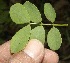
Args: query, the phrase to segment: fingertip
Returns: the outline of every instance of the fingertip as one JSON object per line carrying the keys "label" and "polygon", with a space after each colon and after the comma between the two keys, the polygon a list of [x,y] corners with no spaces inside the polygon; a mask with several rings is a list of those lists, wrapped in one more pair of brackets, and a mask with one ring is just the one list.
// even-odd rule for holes
{"label": "fingertip", "polygon": [[38,62],[41,62],[43,58],[44,54],[44,46],[39,40],[35,39],[31,39],[25,49],[24,52],[30,56],[31,57]]}
{"label": "fingertip", "polygon": [[59,58],[58,54],[51,50],[47,49],[45,49],[45,55],[43,61],[43,63],[58,63],[59,59]]}

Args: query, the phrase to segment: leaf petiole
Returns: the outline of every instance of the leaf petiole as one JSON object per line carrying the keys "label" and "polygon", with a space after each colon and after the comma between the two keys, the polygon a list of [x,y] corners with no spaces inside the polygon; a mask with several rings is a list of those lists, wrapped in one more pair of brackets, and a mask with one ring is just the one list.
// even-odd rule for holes
{"label": "leaf petiole", "polygon": [[[51,25],[56,26],[68,26],[68,24],[40,24],[38,25],[49,26],[53,26]],[[38,23],[30,23],[30,25],[34,25]]]}

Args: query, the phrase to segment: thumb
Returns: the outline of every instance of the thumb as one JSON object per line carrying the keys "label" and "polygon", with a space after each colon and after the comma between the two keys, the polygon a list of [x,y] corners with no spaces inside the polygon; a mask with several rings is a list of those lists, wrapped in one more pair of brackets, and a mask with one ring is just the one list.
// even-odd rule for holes
{"label": "thumb", "polygon": [[44,56],[44,47],[40,41],[36,39],[31,39],[33,40],[30,40],[28,44],[24,50],[24,51],[21,52],[13,55],[10,60],[9,63],[38,63],[42,62],[42,60]]}

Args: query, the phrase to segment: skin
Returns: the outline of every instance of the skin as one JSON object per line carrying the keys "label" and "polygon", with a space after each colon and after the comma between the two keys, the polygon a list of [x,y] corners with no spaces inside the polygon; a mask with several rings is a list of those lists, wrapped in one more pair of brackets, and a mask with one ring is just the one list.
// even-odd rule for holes
{"label": "skin", "polygon": [[31,39],[25,49],[20,52],[15,54],[11,54],[10,51],[10,41],[7,42],[1,45],[0,46],[0,63],[58,63],[59,58],[58,54],[51,50],[44,48],[43,44],[38,40],[36,39]]}

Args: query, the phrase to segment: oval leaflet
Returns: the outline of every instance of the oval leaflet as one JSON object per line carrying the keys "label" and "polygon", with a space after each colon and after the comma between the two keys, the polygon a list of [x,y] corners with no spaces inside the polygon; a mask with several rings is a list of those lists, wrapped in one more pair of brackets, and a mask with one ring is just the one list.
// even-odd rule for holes
{"label": "oval leaflet", "polygon": [[24,6],[22,4],[18,3],[17,3],[13,5],[12,5],[10,9],[10,16],[14,23],[15,22],[16,24],[20,24],[29,23],[30,22],[30,18],[28,13]]}
{"label": "oval leaflet", "polygon": [[55,11],[51,4],[49,3],[45,3],[44,6],[44,13],[47,19],[53,23],[55,21],[56,15]]}
{"label": "oval leaflet", "polygon": [[33,4],[28,1],[27,1],[22,5],[25,7],[29,14],[30,20],[31,21],[35,23],[38,23],[42,21],[41,15],[37,7]]}
{"label": "oval leaflet", "polygon": [[50,48],[50,49],[54,50],[58,50],[60,48],[62,41],[61,35],[58,29],[54,27],[52,28],[51,29],[48,33],[47,38],[48,45]]}
{"label": "oval leaflet", "polygon": [[16,53],[22,50],[23,49],[24,49],[28,42],[30,36],[30,32],[31,28],[28,24],[28,26],[26,26],[21,29],[12,37],[11,42],[11,53]]}
{"label": "oval leaflet", "polygon": [[31,31],[30,39],[37,39],[40,40],[44,45],[45,39],[45,31],[43,27],[44,26],[38,26],[33,29]]}

